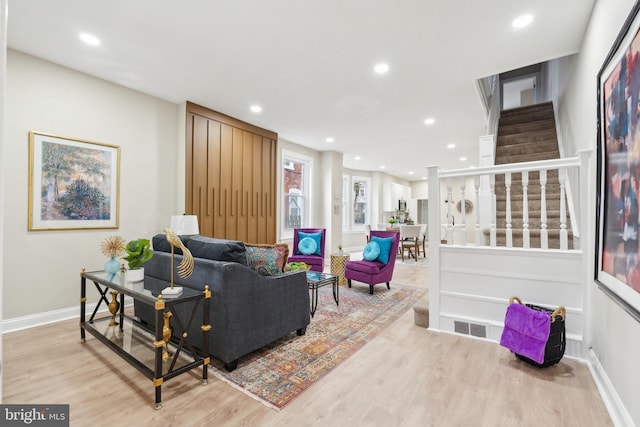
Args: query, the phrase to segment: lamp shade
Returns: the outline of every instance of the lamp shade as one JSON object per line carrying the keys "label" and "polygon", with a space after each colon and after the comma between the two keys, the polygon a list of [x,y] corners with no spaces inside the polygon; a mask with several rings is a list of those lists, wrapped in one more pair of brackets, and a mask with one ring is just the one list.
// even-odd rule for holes
{"label": "lamp shade", "polygon": [[199,234],[199,229],[197,217],[196,215],[175,215],[171,217],[170,224],[170,229],[177,235],[195,235]]}

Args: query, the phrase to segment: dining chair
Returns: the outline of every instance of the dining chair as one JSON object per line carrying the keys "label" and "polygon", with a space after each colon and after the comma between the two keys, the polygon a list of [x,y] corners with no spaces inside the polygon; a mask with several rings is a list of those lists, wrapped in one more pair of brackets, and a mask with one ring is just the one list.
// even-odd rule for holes
{"label": "dining chair", "polygon": [[370,241],[371,227],[369,224],[365,224],[364,226],[365,232],[365,236],[367,243]]}
{"label": "dining chair", "polygon": [[423,257],[426,258],[426,249],[427,229],[427,224],[421,224],[420,236],[422,241],[422,247]]}
{"label": "dining chair", "polygon": [[410,258],[413,257],[417,262],[417,257],[419,254],[419,240],[421,229],[421,225],[400,225],[400,235],[401,257],[403,262],[404,260],[405,249],[407,251]]}

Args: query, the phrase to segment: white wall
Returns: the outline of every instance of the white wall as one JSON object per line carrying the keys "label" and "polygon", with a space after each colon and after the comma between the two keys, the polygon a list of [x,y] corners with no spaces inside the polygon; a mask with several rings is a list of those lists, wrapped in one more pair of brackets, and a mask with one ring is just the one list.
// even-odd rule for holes
{"label": "white wall", "polygon": [[[558,103],[563,138],[567,155],[572,156],[578,149],[596,149],[596,117],[597,75],[635,0],[597,0],[579,54],[568,58],[567,71],[568,80],[566,90],[560,95]],[[588,279],[584,286],[589,286],[592,299],[589,311],[591,333],[592,353],[597,370],[602,377],[600,383],[606,391],[605,402],[610,402],[609,409],[618,425],[640,425],[640,408],[637,389],[640,382],[640,370],[637,362],[640,358],[640,325],[598,289],[592,280]],[[584,239],[584,252],[589,259],[594,259],[595,224],[592,216],[587,228],[590,232]],[[595,189],[595,183],[584,183]],[[595,155],[592,167],[595,172]],[[586,277],[593,277],[592,271]]]}
{"label": "white wall", "polygon": [[[69,313],[79,309],[80,269],[101,270],[107,258],[100,251],[101,240],[112,235],[119,235],[128,240],[140,237],[150,237],[165,228],[177,205],[177,160],[179,150],[184,150],[179,144],[178,114],[179,106],[9,49],[7,64],[5,151],[10,157],[3,175],[10,178],[3,181],[5,196],[2,207],[5,223],[3,264],[4,269],[3,319],[14,319],[59,310]],[[107,230],[27,231],[28,189],[28,134],[30,130],[121,146],[120,195],[120,228]]]}
{"label": "white wall", "polygon": [[[7,182],[7,176],[5,164],[7,163],[4,148],[6,141],[5,113],[6,85],[6,72],[7,18],[8,6],[6,0],[0,0],[0,183]],[[4,216],[3,212],[4,202],[4,187],[0,185],[0,295],[3,295],[3,285],[4,269],[3,265],[4,241],[3,237],[4,231]],[[3,348],[2,339],[0,339],[0,402],[2,402],[3,391],[2,387],[3,357]],[[3,314],[2,305],[0,305],[0,319],[3,319]],[[3,328],[0,322],[0,337],[2,336]]]}

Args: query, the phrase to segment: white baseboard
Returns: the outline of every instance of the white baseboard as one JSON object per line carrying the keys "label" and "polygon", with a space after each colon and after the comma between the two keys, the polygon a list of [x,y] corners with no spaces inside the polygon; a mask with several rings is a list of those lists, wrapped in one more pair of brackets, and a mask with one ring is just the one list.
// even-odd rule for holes
{"label": "white baseboard", "polygon": [[[31,328],[74,318],[78,319],[78,328],[80,319],[80,306],[73,307],[57,310],[5,320],[2,323],[2,333],[9,333]],[[88,319],[98,303],[88,303],[86,306],[86,315]],[[103,307],[98,313],[108,313],[108,309],[104,304]],[[125,306],[127,307],[133,304],[126,303]]]}
{"label": "white baseboard", "polygon": [[619,427],[637,427],[626,408],[621,400],[594,352],[589,349],[588,358],[588,366],[597,388],[612,420],[614,426]]}

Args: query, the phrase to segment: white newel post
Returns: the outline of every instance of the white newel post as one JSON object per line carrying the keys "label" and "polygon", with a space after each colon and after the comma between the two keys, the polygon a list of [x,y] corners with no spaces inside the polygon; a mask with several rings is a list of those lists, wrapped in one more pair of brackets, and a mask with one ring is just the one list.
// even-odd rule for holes
{"label": "white newel post", "polygon": [[495,175],[491,173],[490,180],[490,192],[491,196],[490,201],[491,213],[490,222],[491,220],[490,227],[490,246],[495,248],[497,244],[496,240],[496,209],[495,186]]}
{"label": "white newel post", "polygon": [[482,234],[480,223],[480,196],[479,192],[480,182],[480,176],[474,176],[475,198],[475,207],[476,205],[475,214],[475,242],[476,246],[484,246],[484,240]]}
{"label": "white newel post", "polygon": [[506,200],[506,247],[512,248],[513,244],[512,234],[511,213],[511,173],[507,172],[505,175]]}
{"label": "white newel post", "polygon": [[528,195],[528,172],[523,170],[522,175],[523,199],[522,205],[523,213],[523,248],[530,248],[530,232],[529,228]]}
{"label": "white newel post", "polygon": [[466,230],[466,215],[465,200],[466,202],[465,195],[465,190],[466,186],[464,176],[461,179],[460,191],[461,189],[461,198],[460,202],[461,208],[461,245],[466,246],[467,241]]}
{"label": "white newel post", "polygon": [[454,229],[453,218],[451,211],[452,199],[452,182],[451,178],[446,178],[447,194],[447,229],[446,238],[449,245],[453,244],[453,233]]}
{"label": "white newel post", "polygon": [[428,197],[430,201],[428,205],[428,217],[429,259],[430,268],[428,269],[429,279],[429,329],[439,330],[440,284],[440,268],[441,224],[441,206],[440,189],[439,168],[435,165],[428,168]]}
{"label": "white newel post", "polygon": [[[480,223],[481,229],[485,229],[491,226],[492,221],[495,221],[495,217],[492,213],[492,204],[494,200],[494,193],[491,187],[491,175],[484,175],[480,177],[480,203],[476,203],[476,208],[480,217]],[[479,161],[478,163],[480,167],[489,167],[495,165],[495,139],[494,135],[487,135],[479,137]]]}

